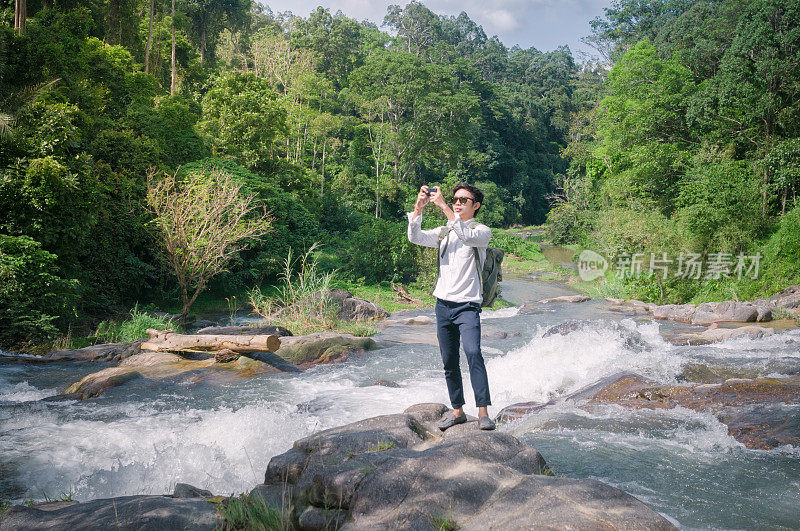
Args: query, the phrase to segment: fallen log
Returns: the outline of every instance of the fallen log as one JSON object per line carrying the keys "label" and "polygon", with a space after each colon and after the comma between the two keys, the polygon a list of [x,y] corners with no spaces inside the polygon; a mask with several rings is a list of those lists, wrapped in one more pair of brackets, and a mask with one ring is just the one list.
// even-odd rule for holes
{"label": "fallen log", "polygon": [[178,334],[171,331],[163,331],[152,329],[147,329],[148,340],[141,344],[141,350],[162,351],[207,350],[216,351],[226,349],[238,353],[263,352],[276,352],[280,347],[281,341],[277,335],[228,335],[198,334],[190,335]]}

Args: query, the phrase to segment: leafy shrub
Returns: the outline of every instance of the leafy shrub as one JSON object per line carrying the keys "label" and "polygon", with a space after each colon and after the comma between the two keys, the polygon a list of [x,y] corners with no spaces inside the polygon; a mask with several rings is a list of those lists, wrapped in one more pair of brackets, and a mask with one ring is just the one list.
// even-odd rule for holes
{"label": "leafy shrub", "polygon": [[0,235],[0,347],[5,348],[31,342],[40,342],[54,337],[58,331],[55,322],[58,318],[66,318],[74,314],[75,291],[77,287],[77,281],[63,279],[58,274],[56,266],[56,256],[42,249],[40,244],[31,238]]}
{"label": "leafy shrub", "polygon": [[553,244],[563,244],[578,243],[584,240],[588,232],[589,225],[584,214],[578,211],[574,206],[569,203],[562,203],[553,207],[547,215],[546,236]]}
{"label": "leafy shrub", "polygon": [[685,238],[681,233],[677,224],[656,211],[647,212],[618,208],[603,212],[597,217],[596,232],[591,235],[591,243],[602,253],[612,259],[622,253],[637,253],[648,252],[673,254],[683,249],[685,245]]}
{"label": "leafy shrub", "polygon": [[128,343],[147,337],[146,330],[150,328],[161,330],[166,330],[170,329],[180,331],[180,328],[170,319],[145,312],[139,311],[138,305],[131,310],[129,318],[121,322],[113,321],[104,321],[100,323],[94,336],[99,343]]}
{"label": "leafy shrub", "polygon": [[406,223],[385,221],[381,219],[377,219],[364,225],[351,236],[348,247],[345,251],[348,270],[356,279],[362,277],[368,282],[372,283],[387,280],[394,281],[407,282],[416,278],[419,272],[418,259],[419,247],[409,242],[406,235],[407,227]]}
{"label": "leafy shrub", "polygon": [[748,249],[752,241],[762,235],[765,224],[762,212],[759,180],[745,162],[730,162],[722,164],[699,165],[690,170],[681,185],[681,190],[678,200],[679,209],[675,217],[683,223],[694,237],[696,249],[717,252],[738,252]]}
{"label": "leafy shrub", "polygon": [[128,108],[125,119],[126,124],[140,134],[151,138],[158,144],[161,161],[168,166],[173,167],[203,158],[209,155],[209,150],[195,130],[194,126],[200,117],[201,109],[197,103],[183,96],[177,95],[158,98],[154,107],[147,105],[132,105]]}
{"label": "leafy shrub", "polygon": [[542,255],[540,247],[537,243],[528,241],[524,239],[503,233],[500,233],[493,236],[489,244],[492,247],[500,248],[507,254],[512,254],[518,257],[528,259],[539,259]]}
{"label": "leafy shrub", "polygon": [[797,270],[800,263],[800,205],[782,216],[777,229],[764,246],[764,266],[769,274],[788,283],[796,283],[800,277],[800,271]]}
{"label": "leafy shrub", "polygon": [[506,226],[515,220],[518,215],[516,206],[511,202],[510,193],[505,189],[490,181],[479,181],[474,185],[484,192],[484,199],[477,218],[482,223],[490,227]]}

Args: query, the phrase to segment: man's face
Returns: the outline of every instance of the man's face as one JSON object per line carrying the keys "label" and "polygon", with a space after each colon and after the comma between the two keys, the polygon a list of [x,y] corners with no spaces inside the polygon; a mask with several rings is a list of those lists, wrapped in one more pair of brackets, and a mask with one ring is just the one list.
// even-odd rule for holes
{"label": "man's face", "polygon": [[467,220],[473,218],[481,203],[475,203],[471,193],[466,189],[461,188],[455,192],[453,198],[453,209],[455,213],[457,213],[462,220]]}

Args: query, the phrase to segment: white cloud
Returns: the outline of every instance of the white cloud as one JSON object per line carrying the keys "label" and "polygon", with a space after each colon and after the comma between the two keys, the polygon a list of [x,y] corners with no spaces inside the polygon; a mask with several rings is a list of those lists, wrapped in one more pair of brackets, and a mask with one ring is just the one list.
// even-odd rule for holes
{"label": "white cloud", "polygon": [[[610,0],[423,0],[424,4],[436,14],[458,16],[463,10],[477,23],[482,26],[488,36],[497,35],[503,43],[510,47],[517,44],[524,48],[533,46],[541,50],[551,50],[563,44],[569,45],[573,53],[580,50],[589,51],[581,42],[581,38],[589,34],[590,29],[588,23],[592,19],[603,14],[603,8],[610,6]],[[369,20],[380,26],[390,4],[406,5],[406,0],[261,0],[270,6],[275,12],[290,11],[297,15],[305,17],[320,4],[334,13],[339,10],[357,20]]]}
{"label": "white cloud", "polygon": [[520,27],[520,22],[518,18],[510,12],[503,9],[498,10],[484,11],[483,14],[490,22],[489,27],[484,29],[485,31],[491,27],[490,34],[494,33],[501,34],[516,30]]}

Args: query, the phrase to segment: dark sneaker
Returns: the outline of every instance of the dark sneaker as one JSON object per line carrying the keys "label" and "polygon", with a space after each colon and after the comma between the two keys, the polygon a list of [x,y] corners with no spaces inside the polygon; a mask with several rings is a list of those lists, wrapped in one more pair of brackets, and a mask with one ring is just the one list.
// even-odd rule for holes
{"label": "dark sneaker", "polygon": [[494,430],[496,426],[494,422],[487,416],[479,418],[478,425],[479,429],[484,430]]}
{"label": "dark sneaker", "polygon": [[459,424],[465,423],[467,419],[466,414],[462,413],[460,416],[456,417],[452,411],[446,414],[438,424],[438,428],[442,431],[444,431],[453,426]]}

